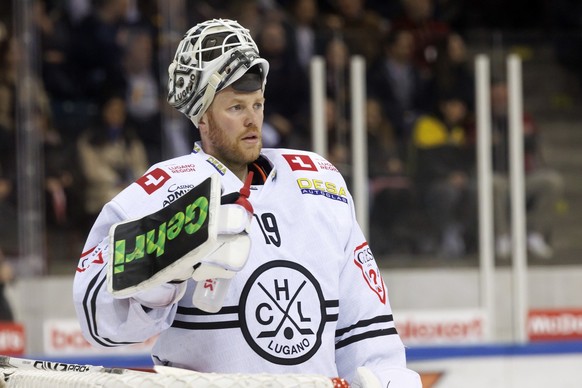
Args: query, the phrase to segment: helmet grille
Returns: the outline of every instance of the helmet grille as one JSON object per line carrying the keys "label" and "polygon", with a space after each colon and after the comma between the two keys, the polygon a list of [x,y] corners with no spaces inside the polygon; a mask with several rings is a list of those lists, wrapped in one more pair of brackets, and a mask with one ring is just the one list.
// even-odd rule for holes
{"label": "helmet grille", "polygon": [[238,38],[234,34],[227,32],[220,33],[216,33],[205,37],[201,44],[201,59],[203,62],[207,62],[217,58],[223,54],[225,48],[229,48],[237,43],[241,43]]}

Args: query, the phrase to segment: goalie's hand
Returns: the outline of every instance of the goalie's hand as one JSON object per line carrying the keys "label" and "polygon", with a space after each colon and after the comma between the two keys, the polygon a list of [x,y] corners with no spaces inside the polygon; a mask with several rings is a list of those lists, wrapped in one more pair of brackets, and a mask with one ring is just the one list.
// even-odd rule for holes
{"label": "goalie's hand", "polygon": [[191,277],[197,281],[215,278],[224,278],[229,279],[242,269],[246,262],[250,251],[251,243],[249,233],[254,209],[248,199],[250,192],[250,185],[252,181],[253,171],[249,173],[241,191],[222,196],[218,222],[218,238],[219,247],[194,266],[194,271]]}
{"label": "goalie's hand", "polygon": [[123,222],[113,225],[110,231],[110,240],[108,276],[108,290],[116,297],[128,297],[172,281],[183,281],[192,277],[196,280],[211,278],[230,278],[245,265],[250,249],[250,237],[248,236],[253,210],[248,198],[252,173],[249,177],[240,193],[235,193],[225,196],[221,205],[219,176],[215,174],[171,204],[157,212],[137,220]]}

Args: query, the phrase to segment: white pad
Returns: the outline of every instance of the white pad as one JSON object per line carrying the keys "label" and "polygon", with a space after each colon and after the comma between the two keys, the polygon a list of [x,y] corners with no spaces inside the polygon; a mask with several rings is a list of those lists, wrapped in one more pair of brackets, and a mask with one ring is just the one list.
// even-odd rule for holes
{"label": "white pad", "polygon": [[245,265],[250,252],[251,242],[250,238],[246,232],[228,237],[219,236],[219,241],[222,240],[223,242],[218,249],[200,261],[201,265],[193,273],[192,278],[197,281],[214,278],[225,278],[230,279]]}
{"label": "white pad", "polygon": [[132,298],[139,302],[143,306],[150,308],[158,308],[170,306],[180,300],[184,296],[187,286],[185,282],[176,284],[167,283],[145,290],[139,292],[135,295]]}
{"label": "white pad", "polygon": [[248,232],[249,231],[252,214],[250,215],[243,206],[236,204],[226,204],[220,206],[218,217],[217,233],[220,235],[224,234],[229,235],[242,233],[244,231]]}

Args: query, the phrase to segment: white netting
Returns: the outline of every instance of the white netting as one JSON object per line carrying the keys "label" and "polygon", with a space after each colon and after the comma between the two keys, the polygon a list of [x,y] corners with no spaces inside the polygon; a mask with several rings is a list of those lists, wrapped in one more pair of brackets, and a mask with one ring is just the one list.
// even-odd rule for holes
{"label": "white netting", "polygon": [[272,388],[311,387],[315,388],[323,387],[332,388],[347,387],[348,385],[342,379],[331,379],[327,377],[318,375],[284,374],[225,374],[192,372],[173,374],[152,373],[129,370],[119,370],[115,373],[102,372],[46,371],[17,368],[0,368],[1,378],[0,387],[21,388],[41,387],[78,388],[112,387],[119,388],[182,388],[186,387],[219,388],[233,387],[238,388],[246,388],[265,387]]}

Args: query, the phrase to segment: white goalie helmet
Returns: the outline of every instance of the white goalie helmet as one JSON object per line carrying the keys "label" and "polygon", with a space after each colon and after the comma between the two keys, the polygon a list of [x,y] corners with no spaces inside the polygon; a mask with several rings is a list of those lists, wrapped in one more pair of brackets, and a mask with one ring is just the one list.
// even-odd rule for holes
{"label": "white goalie helmet", "polygon": [[259,56],[259,51],[248,30],[235,21],[226,19],[212,19],[198,24],[190,29],[179,44],[172,62],[169,67],[169,90],[167,99],[170,105],[186,115],[197,126],[200,119],[212,102],[216,93],[233,84],[252,68],[260,76],[261,87],[263,91],[269,67],[268,62]]}

